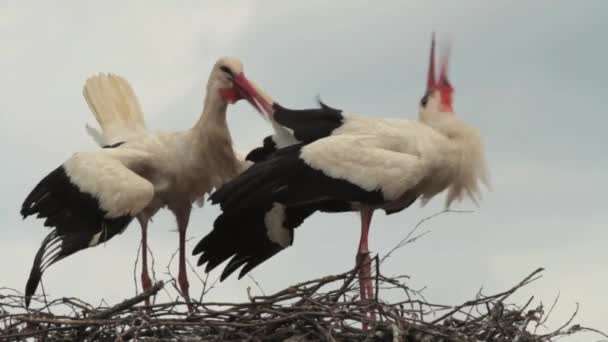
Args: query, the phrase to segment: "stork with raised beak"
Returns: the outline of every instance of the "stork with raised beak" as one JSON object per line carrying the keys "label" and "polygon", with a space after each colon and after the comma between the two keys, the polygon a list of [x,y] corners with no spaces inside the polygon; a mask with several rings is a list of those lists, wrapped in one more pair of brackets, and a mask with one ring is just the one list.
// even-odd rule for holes
{"label": "stork with raised beak", "polygon": [[221,275],[222,280],[240,268],[239,278],[266,260],[293,243],[295,228],[316,211],[334,212],[347,211],[359,211],[361,216],[361,233],[357,256],[361,297],[364,301],[373,298],[368,240],[368,234],[373,212],[381,208],[388,214],[396,213],[408,207],[418,199],[424,204],[439,193],[447,190],[446,206],[467,196],[477,203],[480,193],[480,183],[488,184],[481,139],[478,130],[465,124],[453,111],[453,88],[447,77],[448,52],[443,53],[438,78],[435,73],[435,40],[433,35],[426,93],[421,99],[418,120],[392,119],[381,119],[348,113],[322,105],[318,110],[308,110],[310,121],[305,111],[292,111],[276,105],[271,115],[275,129],[275,135],[265,139],[265,146],[251,152],[247,158],[258,162],[210,196],[211,202],[220,204],[223,213],[215,220],[213,230],[198,243],[192,254],[199,255],[198,265],[206,264],[205,272],[209,272],[225,260],[229,260]]}
{"label": "stork with raised beak", "polygon": [[193,202],[242,172],[243,164],[235,155],[226,119],[227,106],[245,98],[259,111],[266,110],[270,106],[244,75],[242,63],[236,58],[223,57],[216,62],[210,74],[202,114],[194,126],[187,131],[164,133],[152,132],[146,129],[142,113],[132,90],[124,79],[110,75],[100,75],[87,80],[84,90],[84,95],[102,130],[99,135],[105,148],[87,152],[78,152],[40,181],[26,198],[20,211],[24,218],[33,215],[44,220],[44,225],[52,229],[38,249],[25,290],[27,307],[44,271],[52,264],[80,250],[98,245],[123,232],[135,217],[139,222],[142,230],[142,283],[144,290],[152,286],[147,269],[147,229],[149,221],[159,209],[166,207],[175,215],[179,236],[179,265],[178,282],[182,296],[189,302],[189,286],[187,277],[185,253],[186,232]]}

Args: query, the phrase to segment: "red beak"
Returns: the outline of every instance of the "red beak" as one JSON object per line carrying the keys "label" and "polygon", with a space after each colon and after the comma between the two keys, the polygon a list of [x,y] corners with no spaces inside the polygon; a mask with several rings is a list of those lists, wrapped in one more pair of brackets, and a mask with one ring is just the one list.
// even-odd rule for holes
{"label": "red beak", "polygon": [[441,98],[441,108],[440,108],[442,112],[453,112],[453,95],[454,89],[448,79],[447,72],[450,53],[451,47],[449,42],[442,45],[441,53],[442,52],[440,60],[440,71],[439,78],[437,83],[437,87],[440,92]]}
{"label": "red beak", "polygon": [[453,112],[453,94],[454,90],[448,79],[447,74],[448,65],[450,50],[450,46],[448,42],[442,46],[441,52],[439,78],[436,77],[435,68],[435,47],[436,43],[435,38],[435,32],[432,36],[430,57],[427,81],[427,94],[430,94],[435,91],[439,91],[441,100],[440,103],[440,112]]}
{"label": "red beak", "polygon": [[272,114],[272,103],[269,102],[245,76],[242,72],[236,76],[233,81],[234,83],[234,89],[239,96],[237,98],[242,98],[246,100],[259,112],[268,116]]}

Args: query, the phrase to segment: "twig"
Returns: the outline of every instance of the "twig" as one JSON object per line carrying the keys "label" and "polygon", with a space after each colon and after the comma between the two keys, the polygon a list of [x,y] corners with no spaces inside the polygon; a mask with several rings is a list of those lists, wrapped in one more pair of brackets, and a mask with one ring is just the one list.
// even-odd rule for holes
{"label": "twig", "polygon": [[266,296],[266,294],[265,292],[259,283],[252,274],[247,274],[248,278],[253,281],[254,284],[262,294],[262,295]]}
{"label": "twig", "polygon": [[465,210],[457,210],[445,209],[420,220],[406,235],[403,239],[398,242],[389,252],[380,259],[380,263],[382,263],[388,258],[397,250],[401,248],[410,243],[414,242],[427,234],[431,231],[426,231],[418,235],[414,236],[413,235],[423,224],[432,219],[444,214],[449,213],[472,213],[475,211]]}
{"label": "twig", "polygon": [[[144,306],[139,304],[162,289],[172,295],[171,288],[164,287],[162,282],[157,283],[148,291],[110,307],[101,307],[94,311],[92,306],[72,298],[49,299],[35,298],[38,303],[48,303],[43,309],[22,312],[23,293],[0,287],[0,340],[21,341],[29,338],[51,342],[80,340],[87,341],[165,340],[236,341],[280,341],[300,339],[338,341],[360,341],[406,339],[416,341],[490,341],[549,342],[563,336],[584,332],[591,332],[607,337],[604,333],[594,329],[571,324],[578,310],[558,329],[548,334],[538,335],[526,328],[531,321],[544,322],[542,305],[529,311],[535,297],[531,297],[521,306],[506,303],[506,299],[519,289],[538,278],[542,269],[537,270],[510,289],[493,295],[487,295],[477,292],[474,299],[457,306],[444,305],[430,302],[418,290],[410,289],[404,282],[405,276],[387,277],[380,272],[378,258],[374,258],[376,262],[376,301],[362,301],[358,296],[358,289],[353,283],[358,272],[356,268],[343,273],[305,281],[272,294],[263,293],[244,302],[203,302],[186,303],[177,296],[175,300]],[[391,293],[391,302],[385,302],[386,288],[398,289],[396,297]],[[373,321],[366,315],[371,309],[378,313],[379,321]],[[363,323],[372,328],[368,331],[362,331],[361,327]],[[186,305],[193,305],[197,310],[189,312]],[[66,315],[52,314],[65,311]]]}
{"label": "twig", "polygon": [[150,288],[143,292],[130,299],[128,299],[112,307],[102,311],[98,311],[90,314],[89,317],[91,319],[102,319],[110,317],[114,315],[143,301],[156,293],[165,286],[163,281],[159,281]]}
{"label": "twig", "polygon": [[[539,267],[522,281],[512,288],[508,290],[498,294],[491,296],[487,297],[483,297],[472,301],[468,301],[462,304],[457,306],[452,310],[441,316],[430,323],[435,324],[443,320],[457,312],[459,312],[462,308],[474,305],[487,303],[487,301],[502,297],[508,296],[520,288],[537,279],[539,279],[534,277],[545,269]],[[503,298],[498,301],[502,303]]]}

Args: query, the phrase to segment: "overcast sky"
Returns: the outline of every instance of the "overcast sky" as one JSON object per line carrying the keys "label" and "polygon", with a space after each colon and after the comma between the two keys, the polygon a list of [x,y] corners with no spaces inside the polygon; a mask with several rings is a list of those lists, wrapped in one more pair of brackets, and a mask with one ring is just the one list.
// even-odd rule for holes
{"label": "overcast sky", "polygon": [[[183,1],[179,4],[158,1],[52,2],[5,1],[0,9],[0,74],[0,152],[3,156],[0,208],[0,285],[23,289],[36,250],[48,230],[37,220],[22,221],[17,211],[26,195],[41,178],[76,151],[96,148],[83,126],[94,121],[80,92],[85,79],[96,72],[115,72],[129,79],[140,99],[151,129],[187,129],[200,114],[209,69],[219,56],[232,55],[242,58],[247,75],[288,107],[311,107],[317,94],[333,107],[374,116],[416,118],[417,103],[423,94],[430,33],[435,29],[454,38],[451,77],[456,90],[454,107],[459,116],[482,131],[494,186],[477,210],[469,201],[456,206],[461,209],[476,209],[476,213],[443,215],[424,225],[433,233],[394,255],[383,267],[385,274],[409,273],[412,287],[426,286],[426,296],[435,302],[456,303],[472,298],[481,285],[488,292],[506,289],[539,266],[546,267],[545,276],[515,299],[524,301],[530,293],[549,305],[559,291],[562,297],[549,326],[560,326],[580,302],[579,323],[608,330],[606,317],[608,277],[608,214],[606,210],[608,157],[605,131],[608,124],[606,108],[608,1],[465,1],[451,2],[429,1],[312,1]],[[296,233],[295,245],[251,272],[268,293],[313,277],[341,272],[353,266],[359,233],[358,214],[344,214],[312,216]],[[47,292],[54,296],[78,296],[90,301],[117,301],[134,293],[132,268],[141,232],[135,223],[128,230],[105,245],[83,251],[51,267],[43,279]],[[383,256],[417,221],[442,209],[443,195],[421,209],[416,205],[395,216],[375,215],[369,248]],[[256,144],[271,130],[246,102],[229,108],[229,121],[236,144],[245,151]],[[162,211],[150,227],[150,243],[156,257],[156,273],[160,280],[177,242],[174,219]],[[189,250],[210,228],[218,208],[208,206],[194,211],[189,230]],[[242,299],[251,281],[229,279],[212,293],[215,299]],[[191,276],[191,293],[199,292],[199,283]],[[588,335],[569,340],[588,341]]]}

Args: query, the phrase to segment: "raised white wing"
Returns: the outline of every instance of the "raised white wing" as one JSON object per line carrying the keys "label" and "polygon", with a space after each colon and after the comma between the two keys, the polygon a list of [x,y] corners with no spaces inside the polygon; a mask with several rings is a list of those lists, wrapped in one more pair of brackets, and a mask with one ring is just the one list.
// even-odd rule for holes
{"label": "raised white wing", "polygon": [[[101,134],[90,127],[87,127],[87,132],[98,142],[102,140],[102,145],[111,145],[129,140],[147,133],[146,132],[144,117],[139,102],[132,88],[126,79],[120,76],[112,74],[101,74],[88,78],[82,91],[85,99],[102,130]],[[98,139],[100,134],[103,139]]]}

